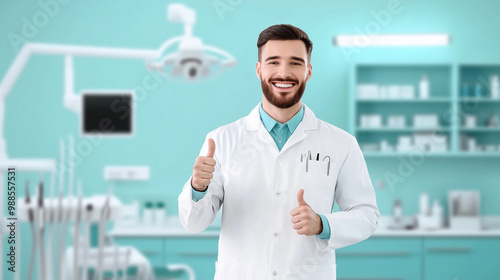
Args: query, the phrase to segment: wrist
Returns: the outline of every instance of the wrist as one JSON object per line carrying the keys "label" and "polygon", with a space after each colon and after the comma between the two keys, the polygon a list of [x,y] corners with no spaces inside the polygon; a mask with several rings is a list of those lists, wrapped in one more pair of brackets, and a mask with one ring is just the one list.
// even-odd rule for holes
{"label": "wrist", "polygon": [[193,190],[197,191],[198,192],[205,192],[208,188],[208,186],[207,186],[202,190],[197,189],[199,188],[194,187],[192,181],[192,177],[191,180],[190,184]]}
{"label": "wrist", "polygon": [[316,219],[319,224],[319,231],[315,234],[317,235],[321,234],[323,231],[323,225],[321,217],[319,214],[316,214]]}

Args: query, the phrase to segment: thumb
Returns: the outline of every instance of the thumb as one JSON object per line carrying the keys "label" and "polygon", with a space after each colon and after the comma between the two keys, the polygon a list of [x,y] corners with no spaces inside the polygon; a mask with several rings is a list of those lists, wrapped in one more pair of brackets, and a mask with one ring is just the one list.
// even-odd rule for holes
{"label": "thumb", "polygon": [[304,190],[302,189],[300,189],[297,194],[297,200],[299,204],[299,206],[303,206],[308,205],[305,201],[303,197],[304,193]]}
{"label": "thumb", "polygon": [[213,139],[211,138],[209,138],[208,141],[208,150],[207,157],[212,158],[214,157],[215,149],[215,143]]}

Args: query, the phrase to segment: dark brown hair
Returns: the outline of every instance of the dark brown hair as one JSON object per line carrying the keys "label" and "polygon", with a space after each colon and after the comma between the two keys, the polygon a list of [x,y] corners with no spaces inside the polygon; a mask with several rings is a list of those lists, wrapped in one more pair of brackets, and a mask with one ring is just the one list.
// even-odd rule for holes
{"label": "dark brown hair", "polygon": [[258,50],[258,56],[259,62],[261,57],[261,47],[266,44],[270,40],[300,40],[304,42],[307,51],[308,59],[308,64],[310,61],[313,45],[309,39],[307,34],[302,30],[296,27],[289,24],[277,24],[279,25],[274,25],[267,28],[261,32],[258,38],[257,44]]}

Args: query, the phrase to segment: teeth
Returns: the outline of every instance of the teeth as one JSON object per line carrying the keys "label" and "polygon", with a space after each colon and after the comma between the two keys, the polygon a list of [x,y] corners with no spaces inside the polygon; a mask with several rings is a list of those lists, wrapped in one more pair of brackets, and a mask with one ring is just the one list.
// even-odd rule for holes
{"label": "teeth", "polygon": [[279,83],[275,83],[275,86],[282,88],[288,88],[293,86],[293,84],[287,84]]}

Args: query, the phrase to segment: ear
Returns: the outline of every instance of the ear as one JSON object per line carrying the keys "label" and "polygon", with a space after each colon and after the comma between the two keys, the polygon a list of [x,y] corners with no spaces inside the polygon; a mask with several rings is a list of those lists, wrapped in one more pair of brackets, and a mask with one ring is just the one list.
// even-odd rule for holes
{"label": "ear", "polygon": [[260,77],[261,65],[259,61],[256,63],[256,75],[259,80],[260,80]]}
{"label": "ear", "polygon": [[306,81],[309,81],[310,77],[311,79],[312,71],[312,64],[309,64],[307,67],[307,72]]}

